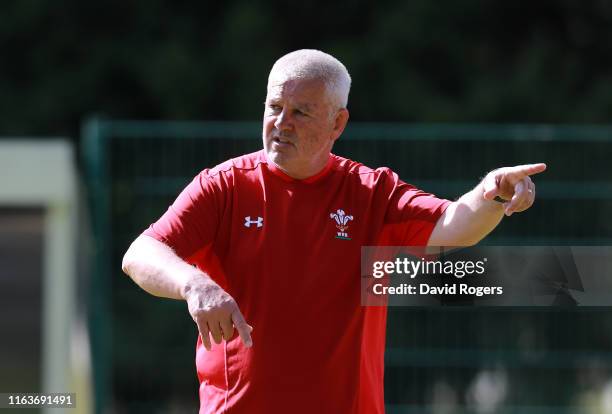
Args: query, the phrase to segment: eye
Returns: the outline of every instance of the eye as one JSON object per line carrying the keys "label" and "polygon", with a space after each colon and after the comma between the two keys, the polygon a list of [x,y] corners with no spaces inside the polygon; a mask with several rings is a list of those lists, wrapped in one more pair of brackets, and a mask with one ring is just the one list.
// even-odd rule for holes
{"label": "eye", "polygon": [[280,105],[276,104],[267,104],[267,108],[272,112],[277,113],[275,112],[280,112],[282,111],[282,107]]}

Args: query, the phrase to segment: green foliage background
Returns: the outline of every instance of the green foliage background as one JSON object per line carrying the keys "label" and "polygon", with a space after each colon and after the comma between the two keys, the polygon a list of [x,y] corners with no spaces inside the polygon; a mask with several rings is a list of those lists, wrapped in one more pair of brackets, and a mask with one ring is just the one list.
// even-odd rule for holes
{"label": "green foliage background", "polygon": [[267,72],[276,58],[296,48],[318,48],[336,55],[347,65],[355,81],[350,101],[352,119],[368,121],[608,123],[612,103],[612,53],[612,3],[603,0],[584,2],[566,0],[500,2],[471,0],[434,2],[425,0],[368,2],[361,0],[323,3],[270,1],[176,2],[157,0],[84,2],[75,0],[7,0],[0,3],[0,91],[0,134],[78,135],[79,122],[87,115],[95,112],[113,118],[168,119],[258,120],[261,114]]}

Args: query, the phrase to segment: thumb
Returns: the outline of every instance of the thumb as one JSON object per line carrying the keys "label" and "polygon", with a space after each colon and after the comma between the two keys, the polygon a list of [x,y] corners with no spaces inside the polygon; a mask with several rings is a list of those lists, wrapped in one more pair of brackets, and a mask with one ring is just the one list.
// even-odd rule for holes
{"label": "thumb", "polygon": [[248,325],[240,311],[237,309],[232,313],[231,318],[232,316],[232,321],[240,336],[243,342],[246,347],[251,347],[253,344],[251,336],[251,333],[253,329],[250,325]]}
{"label": "thumb", "polygon": [[501,193],[498,185],[497,180],[496,174],[490,173],[484,178],[482,185],[483,185],[483,198],[487,200],[492,200]]}

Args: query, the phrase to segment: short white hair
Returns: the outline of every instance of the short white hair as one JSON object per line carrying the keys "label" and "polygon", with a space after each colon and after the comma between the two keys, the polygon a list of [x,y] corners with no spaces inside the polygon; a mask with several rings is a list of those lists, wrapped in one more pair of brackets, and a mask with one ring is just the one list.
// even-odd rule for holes
{"label": "short white hair", "polygon": [[270,72],[268,80],[268,86],[273,80],[276,82],[284,82],[288,80],[299,79],[314,79],[323,81],[326,87],[327,95],[335,109],[346,108],[351,84],[351,78],[346,68],[339,60],[332,56],[319,50],[309,49],[303,49],[291,52],[278,59],[274,64]]}

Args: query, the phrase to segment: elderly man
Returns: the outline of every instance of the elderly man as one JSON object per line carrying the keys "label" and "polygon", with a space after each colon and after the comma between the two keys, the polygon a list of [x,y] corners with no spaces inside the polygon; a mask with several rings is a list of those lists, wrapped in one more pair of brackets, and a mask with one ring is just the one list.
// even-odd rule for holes
{"label": "elderly man", "polygon": [[454,202],[437,198],[405,183],[388,168],[373,169],[331,153],[334,142],[341,136],[349,117],[347,102],[351,80],[345,66],[329,54],[314,50],[298,50],[280,58],[269,73],[263,123],[263,151],[238,157],[201,172],[183,191],[165,214],[133,242],[123,260],[123,270],[142,288],[153,295],[184,300],[199,330],[196,357],[201,413],[384,413],[383,372],[386,308],[360,306],[360,247],[367,244],[457,246],[475,244],[491,231],[504,216],[530,208],[535,198],[535,187],[529,176],[546,169],[544,163],[493,170],[472,190]]}

